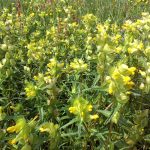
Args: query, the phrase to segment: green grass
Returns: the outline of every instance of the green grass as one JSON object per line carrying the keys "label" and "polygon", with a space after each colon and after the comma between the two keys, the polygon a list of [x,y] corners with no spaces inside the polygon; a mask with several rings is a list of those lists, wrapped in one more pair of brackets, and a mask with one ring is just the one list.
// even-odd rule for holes
{"label": "green grass", "polygon": [[112,22],[121,23],[128,19],[132,19],[131,20],[139,18],[142,12],[150,12],[150,9],[149,4],[145,4],[135,5],[135,3],[128,2],[128,0],[85,0],[84,3],[84,8],[83,8],[86,13],[92,13],[97,16],[102,22],[107,21],[105,20],[110,19]]}
{"label": "green grass", "polygon": [[[130,19],[133,20],[139,18],[142,12],[150,12],[150,8],[149,5],[150,2],[146,4],[142,3],[137,5],[135,2],[130,2],[127,0],[77,0],[76,3],[76,5],[78,5],[83,8],[80,10],[80,14],[92,13],[98,17],[101,22],[103,22],[109,19],[110,20],[119,24],[120,24],[126,20]],[[17,3],[18,0],[1,0],[0,3],[0,8],[7,7],[7,8],[10,7],[13,2]],[[45,0],[36,0],[35,3],[47,1]],[[24,1],[22,0],[20,0],[22,7],[24,7],[23,5]],[[75,0],[69,0],[70,5]],[[26,4],[27,3],[31,0],[26,0]],[[24,9],[24,13],[26,13],[25,11]]]}

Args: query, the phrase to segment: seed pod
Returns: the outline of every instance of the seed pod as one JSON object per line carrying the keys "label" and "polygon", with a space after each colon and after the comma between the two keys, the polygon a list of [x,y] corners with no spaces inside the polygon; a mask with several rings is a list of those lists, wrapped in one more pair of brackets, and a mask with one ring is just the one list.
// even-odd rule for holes
{"label": "seed pod", "polygon": [[21,150],[31,150],[31,146],[29,144],[25,144],[22,148]]}
{"label": "seed pod", "polygon": [[112,122],[116,124],[117,124],[120,117],[120,113],[118,111],[113,115],[112,120]]}
{"label": "seed pod", "polygon": [[15,48],[14,47],[13,45],[9,45],[8,48],[9,51],[11,51]]}
{"label": "seed pod", "polygon": [[10,59],[10,63],[13,67],[14,65],[15,67],[16,63],[14,59]]}
{"label": "seed pod", "polygon": [[145,86],[144,83],[141,83],[139,87],[141,90],[144,89]]}
{"label": "seed pod", "polygon": [[146,78],[146,82],[149,86],[150,84],[150,77],[148,75]]}
{"label": "seed pod", "polygon": [[7,52],[5,55],[6,60],[9,60],[11,58],[10,53]]}
{"label": "seed pod", "polygon": [[1,44],[1,49],[5,51],[7,51],[8,47],[6,44]]}

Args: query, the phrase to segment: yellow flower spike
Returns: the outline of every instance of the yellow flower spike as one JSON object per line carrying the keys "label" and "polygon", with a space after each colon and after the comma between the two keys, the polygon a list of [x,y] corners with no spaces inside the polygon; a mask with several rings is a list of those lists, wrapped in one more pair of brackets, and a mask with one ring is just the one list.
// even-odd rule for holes
{"label": "yellow flower spike", "polygon": [[98,114],[94,114],[96,115],[90,115],[90,119],[93,120],[97,120],[99,118]]}
{"label": "yellow flower spike", "polygon": [[87,108],[88,111],[91,112],[93,108],[93,106],[92,105],[88,105]]}
{"label": "yellow flower spike", "polygon": [[76,108],[74,107],[69,107],[70,114],[71,113],[75,113],[76,112]]}

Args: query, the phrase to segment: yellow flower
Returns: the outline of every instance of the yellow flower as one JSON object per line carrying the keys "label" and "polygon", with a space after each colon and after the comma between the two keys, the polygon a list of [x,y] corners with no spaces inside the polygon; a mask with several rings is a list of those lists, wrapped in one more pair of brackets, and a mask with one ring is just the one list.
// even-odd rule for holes
{"label": "yellow flower", "polygon": [[128,53],[132,53],[131,54],[138,51],[143,49],[144,47],[143,43],[140,41],[136,40],[135,39],[133,43],[130,43],[130,47],[128,49]]}
{"label": "yellow flower", "polygon": [[112,81],[109,85],[108,92],[110,94],[114,94],[115,90],[115,85]]}
{"label": "yellow flower", "polygon": [[131,81],[126,84],[128,89],[133,89],[131,88],[135,85],[134,82]]}
{"label": "yellow flower", "polygon": [[136,70],[136,67],[132,67],[128,68],[128,70],[129,74],[134,75]]}
{"label": "yellow flower", "polygon": [[129,95],[132,93],[129,91],[127,91],[126,94]]}
{"label": "yellow flower", "polygon": [[139,70],[139,74],[140,73],[142,77],[146,77],[146,72]]}
{"label": "yellow flower", "polygon": [[56,67],[57,63],[57,60],[55,58],[51,58],[53,59],[50,59],[50,63],[47,64],[47,67],[50,68]]}
{"label": "yellow flower", "polygon": [[38,76],[34,76],[34,78],[33,76],[34,80],[38,81],[36,80],[38,80]]}
{"label": "yellow flower", "polygon": [[92,111],[93,106],[92,105],[88,105],[87,108],[87,109],[89,112]]}
{"label": "yellow flower", "polygon": [[88,67],[89,66],[85,63],[84,62],[82,59],[74,59],[74,61],[70,63],[70,68],[76,71],[82,71],[80,72],[85,71],[86,71]]}
{"label": "yellow flower", "polygon": [[75,113],[76,111],[76,107],[69,107],[70,114],[71,113]]}
{"label": "yellow flower", "polygon": [[115,69],[112,75],[112,77],[114,80],[119,79],[120,75],[120,74],[117,69]]}
{"label": "yellow flower", "polygon": [[12,133],[16,131],[16,126],[11,126],[13,127],[8,127],[7,130],[7,132]]}
{"label": "yellow flower", "polygon": [[[82,121],[84,120],[85,121],[89,121],[91,115],[90,114],[91,110],[92,112],[93,107],[87,100],[81,97],[79,97],[75,99],[74,100],[72,107],[69,107],[69,109],[70,113],[74,113],[72,114],[76,115],[77,118]],[[94,117],[97,118],[95,117],[97,116],[93,116],[93,118],[94,120]]]}
{"label": "yellow flower", "polygon": [[44,132],[49,130],[46,128],[41,127],[39,130],[41,131],[39,132]]}
{"label": "yellow flower", "polygon": [[15,139],[11,140],[8,142],[8,143],[12,145],[16,144],[17,140]]}
{"label": "yellow flower", "polygon": [[84,117],[84,112],[82,110],[81,115],[82,120]]}
{"label": "yellow flower", "polygon": [[100,117],[96,114],[94,115],[90,115],[90,119],[92,120],[96,120]]}
{"label": "yellow flower", "polygon": [[116,53],[120,53],[121,52],[123,48],[120,46],[118,47],[116,47],[115,50]]}
{"label": "yellow flower", "polygon": [[28,83],[26,88],[25,89],[26,94],[27,98],[32,98],[36,96],[36,89],[38,88],[31,83]]}
{"label": "yellow flower", "polygon": [[42,132],[47,132],[51,135],[50,136],[54,138],[57,134],[58,128],[59,128],[58,124],[55,124],[51,122],[46,122],[42,124],[39,129],[41,133]]}
{"label": "yellow flower", "polygon": [[23,118],[19,118],[21,119],[18,119],[15,126],[12,126],[7,128],[7,132],[13,133],[14,132],[18,133],[23,127],[24,129],[24,127],[26,124],[26,120]]}
{"label": "yellow flower", "polygon": [[[27,97],[35,97],[36,93],[35,91],[31,91],[29,92],[28,90],[27,95]],[[27,91],[27,90],[26,89],[26,91]]]}
{"label": "yellow flower", "polygon": [[132,79],[128,76],[123,76],[123,81],[126,86],[131,80]]}

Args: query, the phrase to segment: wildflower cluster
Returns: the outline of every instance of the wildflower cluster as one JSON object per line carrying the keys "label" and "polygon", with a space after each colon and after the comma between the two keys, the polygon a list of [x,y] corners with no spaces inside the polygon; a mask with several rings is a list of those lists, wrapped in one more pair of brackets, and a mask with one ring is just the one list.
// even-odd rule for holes
{"label": "wildflower cluster", "polygon": [[133,88],[134,84],[134,83],[131,78],[135,73],[136,69],[135,67],[130,67],[130,68],[126,65],[125,64],[121,64],[121,65],[115,68],[111,76],[112,77],[107,76],[107,79],[109,83],[109,87],[108,90],[109,94],[110,94],[114,95],[117,99],[123,103],[126,103],[127,102],[129,98],[128,95],[130,94],[130,90]]}
{"label": "wildflower cluster", "polygon": [[80,98],[76,98],[73,102],[73,105],[70,107],[69,108],[70,113],[74,113],[72,114],[77,115],[78,118],[81,122],[84,121],[86,122],[90,120],[88,119],[95,120],[99,118],[100,117],[96,114],[92,115],[90,115],[91,110],[92,112],[93,106],[90,104],[87,103],[89,102],[81,97],[78,97]]}

